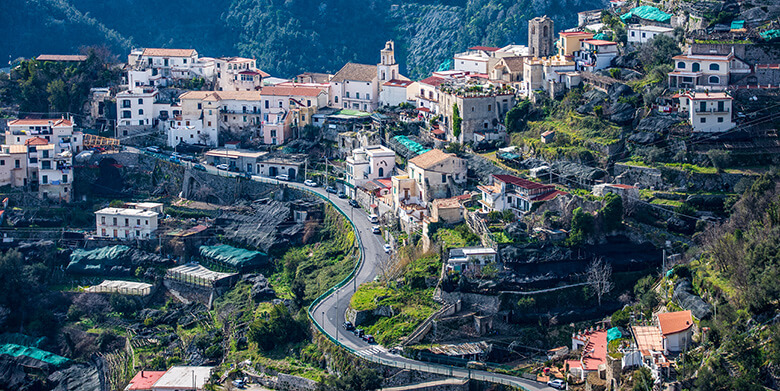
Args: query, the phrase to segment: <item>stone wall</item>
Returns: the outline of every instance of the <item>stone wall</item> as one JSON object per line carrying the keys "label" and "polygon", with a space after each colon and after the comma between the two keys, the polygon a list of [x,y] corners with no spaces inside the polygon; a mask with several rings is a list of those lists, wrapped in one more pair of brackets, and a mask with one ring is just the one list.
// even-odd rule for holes
{"label": "stone wall", "polygon": [[260,182],[234,177],[224,177],[196,171],[188,168],[185,172],[182,184],[182,197],[193,200],[224,204],[231,204],[240,199],[249,199],[272,198],[277,200],[307,198],[313,197],[308,193],[282,184]]}
{"label": "stone wall", "polygon": [[664,187],[664,181],[660,170],[653,168],[629,165],[617,163],[614,166],[614,170],[615,182],[619,184],[632,185],[630,186],[638,185],[639,188],[649,188],[660,189]]}
{"label": "stone wall", "polygon": [[441,299],[448,303],[454,303],[461,299],[463,307],[475,306],[487,313],[497,313],[500,308],[500,298],[497,296],[491,296],[472,293],[466,293],[454,291],[450,293],[443,291],[441,291]]}

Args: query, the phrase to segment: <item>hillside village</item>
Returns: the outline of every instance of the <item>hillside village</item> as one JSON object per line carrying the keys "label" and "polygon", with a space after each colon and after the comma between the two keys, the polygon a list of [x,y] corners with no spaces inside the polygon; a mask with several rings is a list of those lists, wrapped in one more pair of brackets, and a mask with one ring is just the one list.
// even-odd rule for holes
{"label": "hillside village", "polygon": [[[769,2],[632,2],[611,0],[605,8],[578,13],[578,26],[558,26],[544,14],[528,20],[528,42],[454,48],[449,64],[416,81],[402,74],[393,40],[378,48],[377,64],[346,63],[335,75],[302,70],[294,77],[277,77],[258,68],[256,58],[203,56],[194,48],[136,48],[119,61],[96,47],[79,54],[44,54],[17,63],[0,76],[0,183],[2,187],[0,287],[0,390],[227,390],[243,388],[293,390],[474,390],[478,389],[663,390],[780,389],[780,340],[777,244],[780,148],[780,6]],[[48,114],[29,109],[47,104]]]}

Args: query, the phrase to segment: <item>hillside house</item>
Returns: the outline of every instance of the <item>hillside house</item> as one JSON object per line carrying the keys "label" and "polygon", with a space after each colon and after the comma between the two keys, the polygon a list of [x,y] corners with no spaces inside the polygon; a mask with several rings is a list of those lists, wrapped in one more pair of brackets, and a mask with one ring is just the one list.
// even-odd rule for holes
{"label": "hillside house", "polygon": [[83,147],[83,133],[79,131],[74,131],[74,124],[72,118],[66,120],[65,117],[57,119],[20,119],[12,120],[7,123],[8,129],[5,133],[5,142],[9,145],[25,145],[26,141],[31,138],[40,137],[53,144],[55,153],[60,153],[66,150],[76,154],[82,151]]}
{"label": "hillside house", "polygon": [[691,311],[679,311],[675,312],[661,313],[656,316],[657,323],[661,333],[663,342],[664,354],[675,353],[684,351],[691,347],[694,324]]}
{"label": "hillside house", "polygon": [[[465,183],[467,179],[467,171],[466,162],[454,154],[446,153],[438,149],[434,149],[408,160],[407,175],[393,177],[395,186],[397,177],[399,183],[403,181],[411,181],[417,189],[411,194],[419,194],[419,199],[423,205],[437,198],[446,198],[450,196],[457,185]],[[406,189],[394,186],[394,203],[398,204],[412,196]]]}
{"label": "hillside house", "polygon": [[726,131],[732,129],[735,125],[732,114],[732,106],[733,98],[728,94],[724,92],[693,92],[689,91],[673,96],[680,99],[679,111],[681,115],[687,116],[694,132],[709,133]]}
{"label": "hillside house", "polygon": [[460,273],[468,271],[479,273],[485,265],[497,263],[497,250],[487,247],[467,247],[465,248],[458,248],[450,249],[446,267],[448,272],[455,272]]}
{"label": "hillside house", "polygon": [[592,39],[595,34],[582,31],[564,31],[559,33],[559,38],[556,42],[557,52],[559,56],[564,57],[570,60],[573,59],[574,54],[581,49],[580,41]]}
{"label": "hillside house", "polygon": [[96,237],[116,239],[148,239],[154,237],[158,227],[158,221],[159,215],[156,211],[132,208],[116,208],[111,207],[104,208],[95,212],[96,222]]}
{"label": "hillside house", "polygon": [[144,72],[148,78],[156,79],[155,86],[165,86],[178,79],[191,79],[198,77],[207,79],[214,76],[215,62],[212,58],[199,58],[198,52],[193,49],[144,48],[132,50],[128,57],[128,65],[132,70]]}
{"label": "hillside house", "polygon": [[593,329],[580,332],[572,335],[572,346],[571,351],[580,351],[580,358],[576,360],[566,360],[566,366],[569,373],[582,379],[586,378],[588,373],[594,372],[598,371],[600,365],[606,364],[607,348],[607,330],[601,329]]}
{"label": "hillside house", "polygon": [[577,69],[592,72],[609,67],[613,59],[618,56],[617,42],[593,39],[587,39],[580,42],[580,50],[576,52],[574,57],[577,64]]}
{"label": "hillside house", "polygon": [[420,109],[425,109],[434,116],[440,114],[439,101],[439,92],[438,88],[447,81],[445,78],[435,76],[431,76],[416,83],[420,92],[415,94],[415,98],[417,102],[417,107]]}
{"label": "hillside house", "polygon": [[692,54],[690,48],[688,53],[673,57],[674,70],[668,74],[669,89],[693,89],[722,90],[731,84],[749,76],[752,71],[750,65],[735,56],[733,49],[728,55],[712,54]]}
{"label": "hillside house", "polygon": [[637,46],[652,41],[657,36],[665,35],[666,36],[673,37],[673,28],[669,27],[650,25],[645,25],[634,24],[627,27],[627,44],[633,46]]}
{"label": "hillside house", "polygon": [[493,184],[489,185],[481,185],[477,187],[482,193],[482,198],[480,201],[482,212],[487,213],[494,211],[502,212],[508,210],[512,211],[516,214],[521,214],[530,211],[533,203],[546,201],[566,193],[555,189],[554,185],[547,185],[531,181],[511,175],[492,175]]}
{"label": "hillside house", "polygon": [[[463,83],[456,86],[449,84],[446,90],[440,89],[439,100],[439,111],[443,116],[443,120],[440,124],[445,132],[447,141],[464,143],[504,139],[505,135],[503,121],[506,114],[515,104],[515,92],[510,89],[492,89],[488,86],[482,86],[480,91],[470,91]],[[454,108],[457,104],[461,123],[461,131],[459,135],[455,135],[453,126],[454,122]]]}
{"label": "hillside house", "polygon": [[263,79],[269,77],[269,74],[257,68],[255,59],[239,57],[221,57],[215,59],[215,65],[216,87],[217,91],[250,91],[260,89],[263,85]]}
{"label": "hillside house", "polygon": [[519,56],[509,57],[501,58],[492,68],[490,74],[490,79],[510,83],[518,83],[522,81],[523,71],[523,57]]}
{"label": "hillside house", "polygon": [[380,145],[373,145],[353,150],[352,155],[346,158],[346,182],[351,186],[347,186],[349,195],[353,198],[355,197],[355,188],[360,187],[367,183],[376,179],[384,178],[388,178],[393,174],[395,167],[395,152],[388,148]]}
{"label": "hillside house", "polygon": [[397,106],[403,103],[408,103],[414,100],[413,98],[415,87],[415,82],[408,80],[393,79],[383,83],[380,90],[379,104],[383,106]]}

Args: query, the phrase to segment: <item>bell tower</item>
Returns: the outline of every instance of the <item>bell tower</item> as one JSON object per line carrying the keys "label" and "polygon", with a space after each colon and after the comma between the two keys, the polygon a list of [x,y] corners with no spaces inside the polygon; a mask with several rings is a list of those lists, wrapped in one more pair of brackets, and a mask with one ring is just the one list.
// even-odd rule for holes
{"label": "bell tower", "polygon": [[381,59],[380,64],[377,64],[377,74],[380,84],[387,81],[398,78],[399,74],[399,67],[395,60],[394,51],[394,43],[392,40],[386,42],[385,47],[380,51]]}

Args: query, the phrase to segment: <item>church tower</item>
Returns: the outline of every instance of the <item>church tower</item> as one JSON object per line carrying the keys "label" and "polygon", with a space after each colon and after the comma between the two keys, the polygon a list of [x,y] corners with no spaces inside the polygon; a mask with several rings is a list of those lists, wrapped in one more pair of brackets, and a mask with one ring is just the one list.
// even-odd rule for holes
{"label": "church tower", "polygon": [[553,55],[553,32],[554,22],[546,15],[542,17],[537,17],[529,20],[528,45],[530,49],[530,55],[534,57],[548,57]]}
{"label": "church tower", "polygon": [[380,51],[381,61],[377,66],[377,72],[378,80],[380,85],[387,81],[399,78],[399,67],[395,60],[394,51],[394,41],[387,41],[384,48]]}

